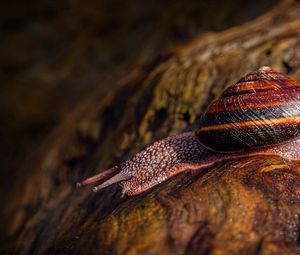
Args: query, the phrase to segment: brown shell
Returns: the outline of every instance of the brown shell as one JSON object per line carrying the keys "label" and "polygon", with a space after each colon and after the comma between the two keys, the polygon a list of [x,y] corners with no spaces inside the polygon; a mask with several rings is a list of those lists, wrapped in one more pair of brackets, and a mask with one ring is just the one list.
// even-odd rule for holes
{"label": "brown shell", "polygon": [[243,150],[255,147],[263,147],[281,143],[295,138],[300,135],[300,84],[294,81],[284,74],[275,71],[268,67],[262,67],[256,71],[248,74],[235,84],[227,88],[223,93],[219,99],[211,104],[202,118],[199,130],[197,132],[198,138],[203,145],[213,150],[226,152]]}

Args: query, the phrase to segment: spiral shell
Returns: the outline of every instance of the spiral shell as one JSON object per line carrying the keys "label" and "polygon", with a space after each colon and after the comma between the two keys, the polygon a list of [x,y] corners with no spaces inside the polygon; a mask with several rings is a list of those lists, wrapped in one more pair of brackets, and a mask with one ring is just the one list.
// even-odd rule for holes
{"label": "spiral shell", "polygon": [[227,88],[223,93],[220,98],[210,105],[200,121],[200,127],[197,133],[199,141],[205,146],[213,150],[223,152],[239,151],[255,147],[263,147],[282,143],[292,139],[300,135],[300,84],[294,81],[286,75],[275,71],[268,67],[262,67],[256,71],[248,74],[235,84]]}

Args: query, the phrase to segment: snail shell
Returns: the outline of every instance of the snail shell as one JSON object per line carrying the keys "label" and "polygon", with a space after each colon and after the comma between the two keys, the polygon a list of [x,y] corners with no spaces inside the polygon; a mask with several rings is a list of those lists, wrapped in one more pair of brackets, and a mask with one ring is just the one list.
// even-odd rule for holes
{"label": "snail shell", "polygon": [[268,67],[262,67],[256,71],[250,73],[233,85],[227,88],[223,93],[220,98],[211,104],[202,118],[200,123],[200,127],[197,133],[199,141],[206,147],[215,151],[225,152],[240,151],[256,147],[264,147],[285,142],[299,136],[300,130],[300,84],[292,80],[284,74],[275,71]]}

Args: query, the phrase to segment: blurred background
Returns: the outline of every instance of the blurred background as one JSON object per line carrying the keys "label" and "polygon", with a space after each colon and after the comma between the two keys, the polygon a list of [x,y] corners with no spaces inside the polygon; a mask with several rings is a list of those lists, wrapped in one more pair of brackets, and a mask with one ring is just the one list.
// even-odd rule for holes
{"label": "blurred background", "polygon": [[[0,199],[5,198],[13,185],[14,178],[21,178],[19,172],[22,166],[39,147],[54,128],[83,100],[96,90],[102,90],[103,97],[108,90],[113,90],[118,80],[125,76],[133,69],[146,70],[168,57],[172,50],[206,33],[221,31],[248,21],[264,13],[278,2],[274,0],[255,1],[247,0],[170,1],[132,0],[127,1],[115,0],[59,1],[31,0],[23,1],[11,0],[1,4],[0,15],[0,124]],[[109,87],[102,86],[109,83]]]}

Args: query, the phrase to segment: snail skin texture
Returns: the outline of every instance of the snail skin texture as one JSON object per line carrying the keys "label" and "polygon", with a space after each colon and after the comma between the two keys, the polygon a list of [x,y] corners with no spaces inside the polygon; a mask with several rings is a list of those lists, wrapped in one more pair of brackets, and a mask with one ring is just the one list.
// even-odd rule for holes
{"label": "snail skin texture", "polygon": [[188,170],[199,170],[224,160],[261,155],[271,155],[279,156],[287,160],[300,160],[300,83],[295,82],[286,75],[275,71],[268,67],[262,67],[257,70],[248,74],[235,84],[227,88],[218,99],[210,105],[201,119],[199,130],[188,132],[168,137],[154,143],[128,160],[101,173],[91,177],[77,184],[79,187],[108,179],[98,186],[94,187],[93,191],[98,191],[115,183],[119,183],[122,188],[122,195],[126,194],[131,196],[139,194],[175,175]]}

